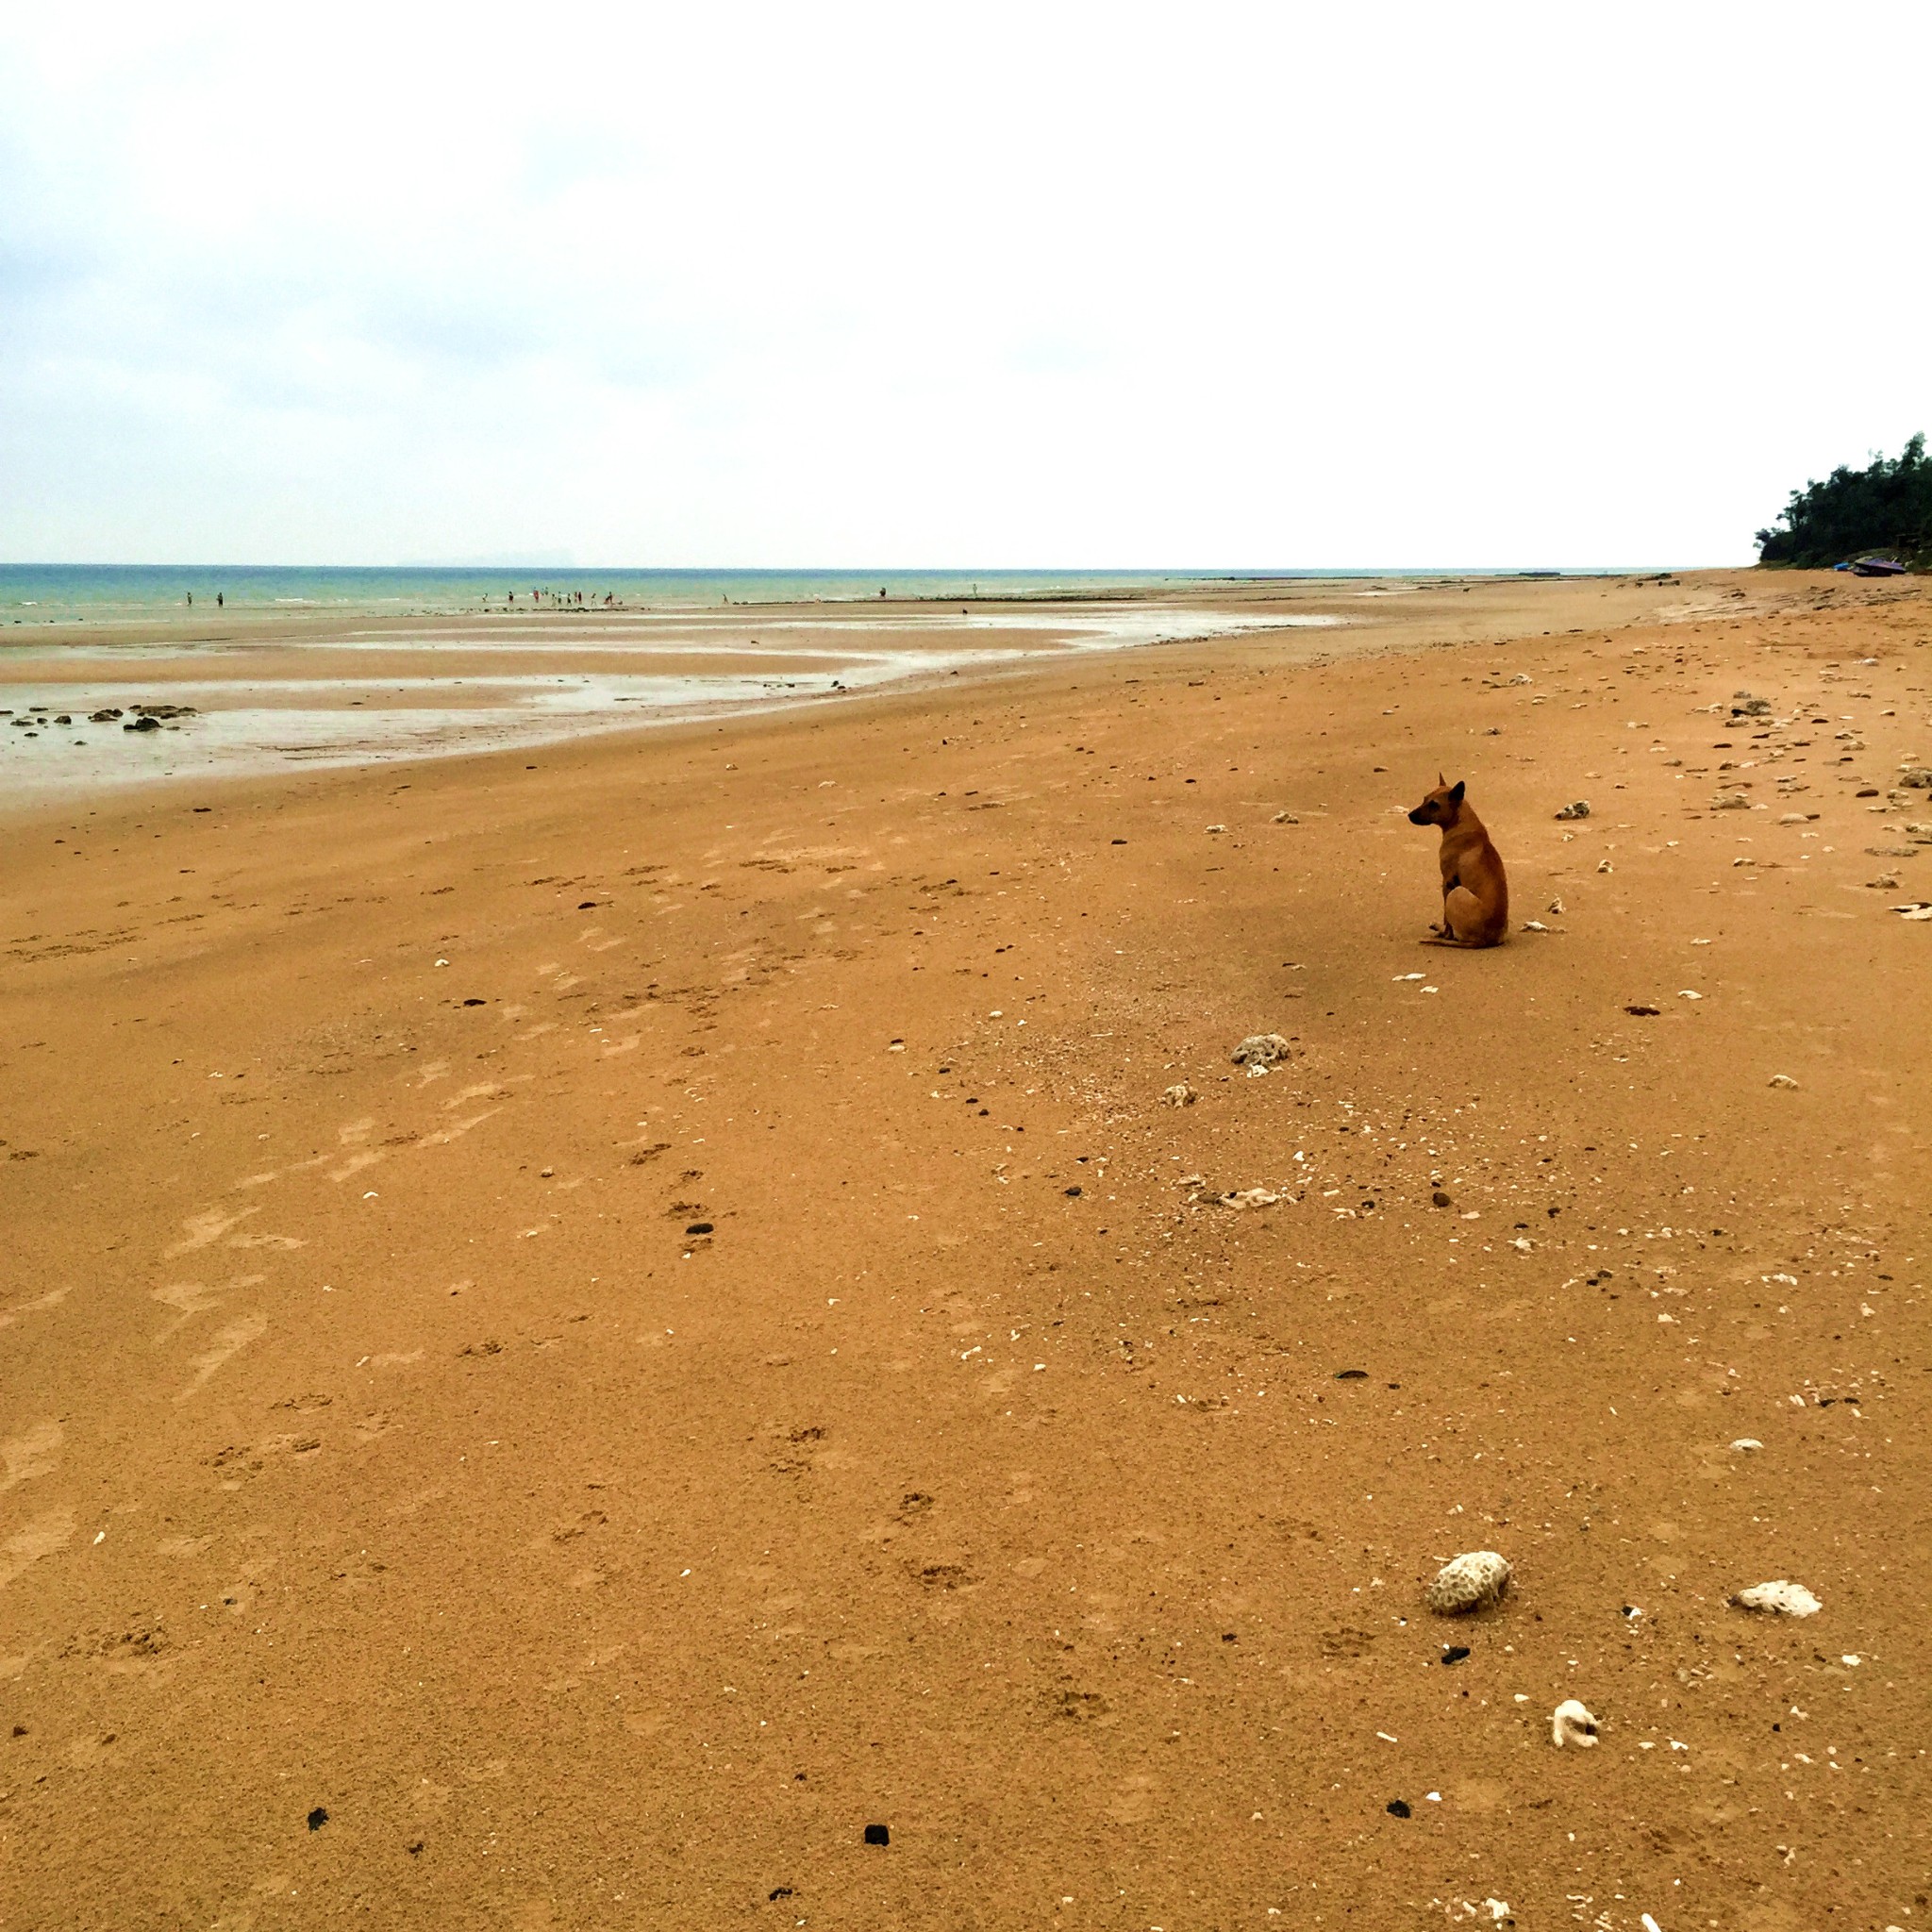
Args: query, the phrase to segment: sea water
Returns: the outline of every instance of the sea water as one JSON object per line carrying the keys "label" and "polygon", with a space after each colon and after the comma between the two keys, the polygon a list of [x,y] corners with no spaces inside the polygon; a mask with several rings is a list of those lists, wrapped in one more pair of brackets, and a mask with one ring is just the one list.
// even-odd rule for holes
{"label": "sea water", "polygon": [[838,571],[503,568],[0,564],[0,625],[75,621],[126,621],[208,605],[246,611],[318,611],[349,615],[446,615],[517,606],[575,604],[603,608],[605,596],[630,609],[673,610],[782,603],[847,603],[886,599],[946,602],[1124,592],[1231,580],[1232,574],[1063,571]]}

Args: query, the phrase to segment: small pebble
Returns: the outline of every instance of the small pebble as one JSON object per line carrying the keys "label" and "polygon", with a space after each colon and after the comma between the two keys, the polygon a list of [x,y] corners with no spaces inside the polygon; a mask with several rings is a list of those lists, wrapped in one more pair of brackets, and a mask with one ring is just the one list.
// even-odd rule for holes
{"label": "small pebble", "polygon": [[1768,1084],[1771,1088],[1795,1090],[1800,1084],[1792,1077],[1782,1073],[1773,1076]]}

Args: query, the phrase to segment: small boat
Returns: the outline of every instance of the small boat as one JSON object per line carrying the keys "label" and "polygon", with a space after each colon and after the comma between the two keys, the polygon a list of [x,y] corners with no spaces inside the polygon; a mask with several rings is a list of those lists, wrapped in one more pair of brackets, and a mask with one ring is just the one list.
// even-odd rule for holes
{"label": "small boat", "polygon": [[1906,565],[1889,558],[1864,558],[1851,562],[1848,567],[1852,574],[1867,577],[1895,576],[1906,575]]}

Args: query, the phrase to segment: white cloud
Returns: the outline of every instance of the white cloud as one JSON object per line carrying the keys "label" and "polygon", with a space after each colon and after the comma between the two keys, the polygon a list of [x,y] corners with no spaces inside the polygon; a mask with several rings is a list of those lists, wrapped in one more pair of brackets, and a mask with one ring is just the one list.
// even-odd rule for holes
{"label": "white cloud", "polygon": [[1932,423],[1921,324],[1932,272],[1888,212],[1923,171],[1919,83],[1932,48],[1923,7],[1854,4],[1830,22],[1792,6],[1430,7],[1383,2],[1347,8],[1268,7],[683,8],[97,8],[0,27],[0,556],[335,562],[558,547],[608,563],[1283,565],[1740,559],[1792,484]]}

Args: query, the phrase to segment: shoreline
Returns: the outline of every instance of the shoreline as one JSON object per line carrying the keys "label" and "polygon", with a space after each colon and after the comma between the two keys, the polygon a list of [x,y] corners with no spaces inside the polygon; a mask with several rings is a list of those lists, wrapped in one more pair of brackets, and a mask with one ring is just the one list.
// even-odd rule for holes
{"label": "shoreline", "polygon": [[[83,795],[267,775],[280,770],[348,768],[555,747],[583,738],[755,715],[957,677],[972,683],[1041,662],[1240,634],[1269,635],[1287,659],[1313,655],[1293,632],[1337,633],[1331,650],[1353,654],[1468,630],[1476,610],[1509,634],[1564,617],[1615,615],[1622,622],[1738,596],[1735,573],[1693,573],[1683,578],[1308,579],[1221,585],[1211,596],[1168,590],[963,607],[863,602],[829,619],[819,606],[773,606],[759,612],[496,611],[480,618],[248,612],[168,625],[102,622],[67,625],[44,646],[9,642],[0,653],[0,816]],[[133,706],[165,700],[195,711],[146,735],[120,730]]]}

